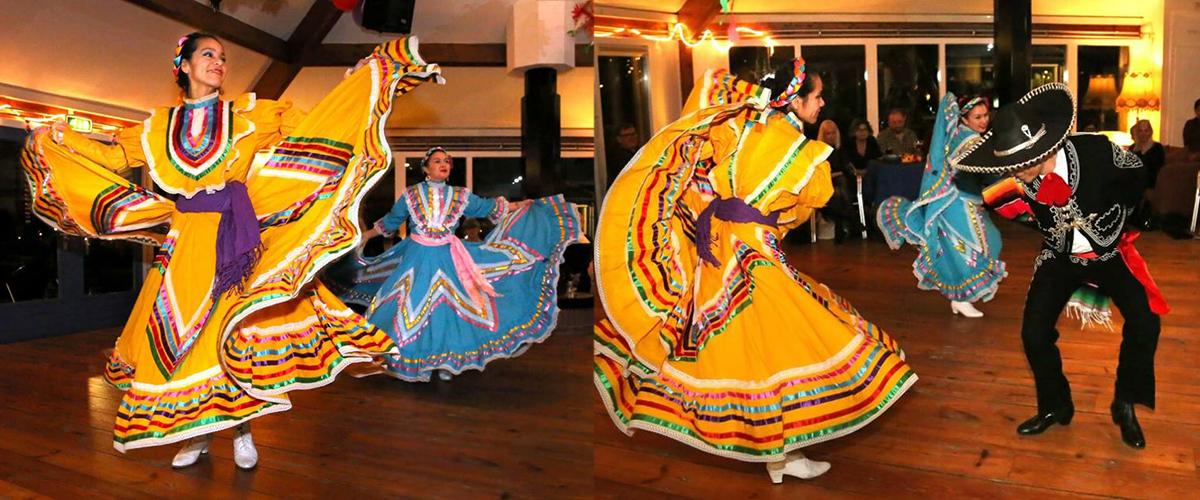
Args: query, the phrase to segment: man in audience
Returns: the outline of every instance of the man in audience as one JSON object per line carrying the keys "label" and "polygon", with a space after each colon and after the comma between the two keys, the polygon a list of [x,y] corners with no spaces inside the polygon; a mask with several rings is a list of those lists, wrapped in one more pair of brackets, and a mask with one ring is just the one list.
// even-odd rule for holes
{"label": "man in audience", "polygon": [[612,147],[606,152],[607,170],[608,176],[607,181],[610,186],[617,176],[626,165],[634,156],[639,146],[639,136],[637,128],[631,123],[624,123],[618,128],[616,138]]}
{"label": "man in audience", "polygon": [[1192,153],[1200,152],[1200,99],[1197,99],[1194,104],[1194,112],[1196,116],[1186,122],[1183,132],[1184,144],[1188,151]]}
{"label": "man in audience", "polygon": [[907,117],[903,109],[895,108],[888,114],[888,128],[879,132],[877,139],[880,148],[885,155],[895,155],[900,156],[917,154],[917,137],[914,131],[906,127]]}

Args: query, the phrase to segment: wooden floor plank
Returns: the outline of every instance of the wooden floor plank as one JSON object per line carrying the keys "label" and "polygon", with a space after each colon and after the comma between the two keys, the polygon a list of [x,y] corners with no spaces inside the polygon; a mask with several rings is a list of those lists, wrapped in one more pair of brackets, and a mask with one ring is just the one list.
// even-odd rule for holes
{"label": "wooden floor plank", "polygon": [[978,320],[951,316],[948,301],[935,292],[918,290],[912,272],[913,248],[890,252],[880,240],[789,246],[788,262],[846,298],[866,317],[897,339],[921,380],[883,416],[859,432],[805,449],[810,457],[833,462],[832,472],[813,480],[771,485],[761,466],[719,458],[663,437],[642,432],[630,437],[617,431],[598,400],[593,402],[596,448],[597,491],[617,499],[623,485],[639,495],[649,491],[699,497],[710,487],[731,497],[789,497],[826,498],[841,493],[883,498],[1189,498],[1200,488],[1200,372],[1194,367],[1200,356],[1200,294],[1193,292],[1200,280],[1200,243],[1172,240],[1161,233],[1147,233],[1137,244],[1173,310],[1163,318],[1163,329],[1156,359],[1158,407],[1152,411],[1139,406],[1138,415],[1147,436],[1148,448],[1140,451],[1125,447],[1109,417],[1120,337],[1121,317],[1116,314],[1114,331],[1081,328],[1065,317],[1059,324],[1065,371],[1072,385],[1077,414],[1070,427],[1054,427],[1041,436],[1016,436],[1015,426],[1036,411],[1035,390],[1020,342],[1021,314],[1040,238],[1024,227],[1000,221],[1008,276],[993,300],[978,306],[987,316]]}
{"label": "wooden floor plank", "polygon": [[292,392],[293,410],[253,420],[252,429],[261,460],[257,469],[243,472],[234,466],[230,430],[218,434],[209,454],[193,467],[176,471],[169,466],[178,444],[120,453],[112,447],[112,428],[122,392],[102,382],[105,354],[120,330],[112,329],[0,346],[0,393],[7,395],[0,403],[0,497],[57,498],[267,498],[312,499],[339,498],[434,498],[457,499],[535,498],[592,498],[592,438],[590,376],[590,311],[564,311],[555,334],[517,359],[496,361],[483,373],[469,372],[449,382],[407,383],[384,377],[353,378],[343,375],[336,383],[316,390]]}

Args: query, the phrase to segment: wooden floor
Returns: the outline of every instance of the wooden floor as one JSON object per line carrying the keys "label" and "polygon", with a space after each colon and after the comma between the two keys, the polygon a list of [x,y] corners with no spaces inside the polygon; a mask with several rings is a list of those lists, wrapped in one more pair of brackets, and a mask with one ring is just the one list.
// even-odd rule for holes
{"label": "wooden floor", "polygon": [[590,498],[592,485],[590,350],[591,309],[564,311],[557,334],[517,359],[494,362],[483,372],[469,372],[449,382],[407,383],[380,376],[362,379],[345,376],[323,389],[293,392],[294,410],[253,420],[253,434],[261,458],[255,471],[239,471],[232,460],[231,430],[219,433],[209,456],[192,468],[176,471],[169,464],[179,446],[171,445],[122,453],[113,450],[111,436],[115,412],[121,393],[102,382],[103,351],[111,348],[118,331],[106,330],[0,346],[0,498],[106,499],[111,498],[285,498],[289,499],[378,498]]}
{"label": "wooden floor", "polygon": [[1001,222],[1009,274],[993,301],[978,306],[987,316],[979,321],[951,316],[948,302],[937,293],[917,290],[910,265],[916,253],[911,247],[892,252],[880,241],[824,242],[796,247],[788,253],[793,264],[850,300],[862,314],[895,336],[921,380],[883,416],[856,434],[806,449],[810,457],[834,463],[830,473],[810,481],[789,480],[778,486],[770,484],[762,465],[719,458],[644,431],[628,438],[616,429],[598,401],[594,400],[596,493],[598,498],[872,498],[877,499],[1040,498],[1199,498],[1200,484],[1200,369],[1200,241],[1172,241],[1159,232],[1145,234],[1137,244],[1174,311],[1165,317],[1157,355],[1158,411],[1137,409],[1149,446],[1140,452],[1123,445],[1106,409],[1111,401],[1120,333],[1103,330],[1081,331],[1066,320],[1059,322],[1065,369],[1072,385],[1077,414],[1070,427],[1053,427],[1041,436],[1017,437],[1014,426],[1036,413],[1035,393],[1019,339],[1021,311],[1039,239],[1030,229]]}

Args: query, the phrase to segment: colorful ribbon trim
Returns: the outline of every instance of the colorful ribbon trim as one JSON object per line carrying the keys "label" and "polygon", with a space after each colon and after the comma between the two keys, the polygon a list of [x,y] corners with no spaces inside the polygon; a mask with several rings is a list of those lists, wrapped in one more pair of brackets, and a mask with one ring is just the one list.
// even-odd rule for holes
{"label": "colorful ribbon trim", "polygon": [[450,245],[451,254],[456,272],[467,293],[478,306],[483,307],[486,303],[483,297],[484,293],[491,297],[499,296],[491,285],[483,275],[482,271],[475,262],[460,239],[450,234],[439,237],[431,237],[414,233],[409,236],[413,241],[424,246],[437,246]]}

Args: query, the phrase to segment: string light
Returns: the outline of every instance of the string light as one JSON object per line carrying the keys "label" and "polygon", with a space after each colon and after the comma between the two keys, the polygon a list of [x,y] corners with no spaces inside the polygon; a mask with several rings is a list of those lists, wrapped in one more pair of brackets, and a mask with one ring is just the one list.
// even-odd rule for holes
{"label": "string light", "polygon": [[[58,121],[66,121],[68,117],[73,115],[72,111],[56,114],[52,114],[15,108],[10,103],[0,104],[0,117],[5,117],[21,121],[25,123],[27,129],[32,130],[44,126],[48,126]],[[92,125],[93,132],[98,133],[114,134],[120,131],[123,127],[107,124],[93,122]]]}
{"label": "string light", "polygon": [[[667,42],[678,40],[691,49],[708,42],[715,50],[728,51],[735,44],[729,40],[719,40],[711,30],[706,29],[697,37],[690,36],[688,27],[680,22],[672,25],[661,35],[644,33],[640,30],[635,28],[607,28],[603,26],[597,26],[594,36],[598,38],[613,37],[637,37],[656,42]],[[763,39],[766,43],[769,53],[773,53],[774,48],[777,44],[770,33],[743,26],[738,26],[735,31],[749,38]]]}

